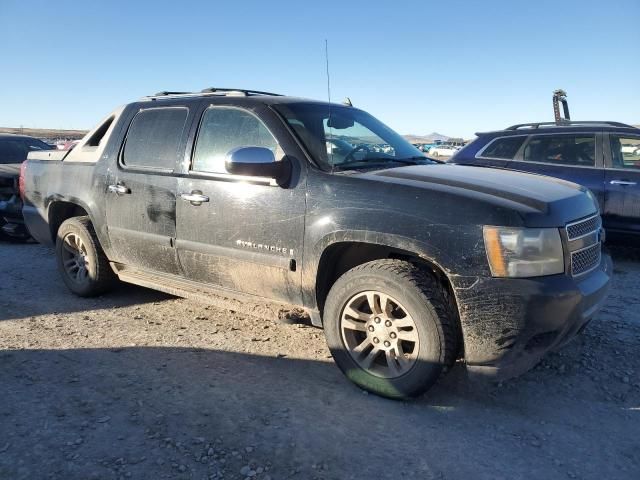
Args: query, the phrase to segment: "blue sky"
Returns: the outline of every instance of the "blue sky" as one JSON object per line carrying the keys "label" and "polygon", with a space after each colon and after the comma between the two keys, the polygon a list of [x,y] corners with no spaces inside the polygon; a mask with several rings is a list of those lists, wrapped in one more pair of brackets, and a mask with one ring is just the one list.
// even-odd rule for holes
{"label": "blue sky", "polygon": [[326,99],[324,39],[328,38],[333,101],[349,96],[355,105],[372,113],[402,134],[437,132],[468,137],[477,131],[504,127],[517,122],[552,120],[551,95],[555,88],[567,89],[573,118],[640,122],[640,0],[470,1],[272,1],[130,1],[0,0],[0,88],[0,126],[55,128],[88,128],[118,105],[160,90],[199,90],[208,86],[252,88],[314,98]]}

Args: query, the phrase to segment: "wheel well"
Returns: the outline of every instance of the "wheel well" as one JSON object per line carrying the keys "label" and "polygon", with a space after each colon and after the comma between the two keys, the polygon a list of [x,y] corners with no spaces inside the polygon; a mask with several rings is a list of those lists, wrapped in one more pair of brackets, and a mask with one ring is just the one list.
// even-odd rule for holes
{"label": "wheel well", "polygon": [[57,233],[61,224],[66,220],[73,217],[82,216],[87,216],[88,214],[84,208],[76,204],[69,202],[58,201],[53,203],[49,207],[48,214],[49,220],[48,218],[52,241],[55,243]]}
{"label": "wheel well", "polygon": [[450,281],[442,269],[434,263],[412,252],[381,245],[358,242],[339,242],[328,247],[321,256],[316,277],[316,299],[319,310],[322,313],[327,295],[332,286],[338,278],[349,270],[357,266],[370,261],[391,258],[405,260],[418,265],[432,272],[444,286],[455,303],[455,296]]}

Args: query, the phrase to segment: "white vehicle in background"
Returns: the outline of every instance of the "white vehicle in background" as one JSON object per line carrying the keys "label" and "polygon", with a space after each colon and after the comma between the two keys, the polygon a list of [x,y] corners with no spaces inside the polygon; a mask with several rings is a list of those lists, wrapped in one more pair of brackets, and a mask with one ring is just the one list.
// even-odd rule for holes
{"label": "white vehicle in background", "polygon": [[54,145],[57,150],[70,150],[77,145],[80,141],[81,140],[63,140],[59,141],[56,141]]}
{"label": "white vehicle in background", "polygon": [[460,148],[450,145],[439,145],[433,147],[429,149],[428,154],[429,156],[438,157],[442,156],[443,157],[450,157],[454,155]]}
{"label": "white vehicle in background", "polygon": [[640,155],[640,144],[623,144],[621,147],[621,153],[624,155]]}

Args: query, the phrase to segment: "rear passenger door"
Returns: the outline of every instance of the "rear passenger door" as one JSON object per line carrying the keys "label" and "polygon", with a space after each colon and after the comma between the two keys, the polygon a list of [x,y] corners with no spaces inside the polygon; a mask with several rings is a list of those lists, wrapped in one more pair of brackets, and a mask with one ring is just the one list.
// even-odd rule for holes
{"label": "rear passenger door", "polygon": [[610,133],[604,137],[608,138],[606,154],[607,164],[605,182],[607,192],[604,213],[605,227],[614,230],[630,231],[640,233],[640,135],[618,134]]}
{"label": "rear passenger door", "polygon": [[110,168],[107,175],[106,212],[108,233],[111,245],[110,260],[141,269],[178,275],[179,270],[174,243],[176,232],[176,199],[177,179],[174,171],[185,151],[189,123],[191,119],[190,109],[185,106],[170,106],[142,109],[136,113],[131,122],[117,160]]}
{"label": "rear passenger door", "polygon": [[[183,176],[179,182],[177,210],[177,247],[180,263],[187,278],[231,290],[293,303],[301,303],[301,259],[304,230],[306,180],[303,174],[295,175],[289,185],[282,186],[267,178],[245,177],[229,174],[225,167],[225,155],[234,148],[246,146],[259,146],[271,149],[278,161],[286,154],[288,137],[278,140],[272,132],[279,120],[266,106],[258,107],[258,111],[227,105],[205,104],[192,151],[192,157],[185,162]],[[191,201],[192,195],[200,195],[201,202]],[[304,165],[300,164],[296,171],[304,170]]]}
{"label": "rear passenger door", "polygon": [[602,212],[604,208],[604,179],[602,137],[599,133],[592,132],[590,133],[571,133],[537,134],[531,135],[522,149],[510,165],[512,169],[546,175],[567,180],[587,187],[594,193],[598,200]]}

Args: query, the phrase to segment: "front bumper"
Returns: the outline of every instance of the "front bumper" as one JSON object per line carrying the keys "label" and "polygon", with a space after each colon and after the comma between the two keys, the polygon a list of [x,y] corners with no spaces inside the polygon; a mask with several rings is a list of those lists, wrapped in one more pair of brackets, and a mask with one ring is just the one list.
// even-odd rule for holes
{"label": "front bumper", "polygon": [[612,264],[609,255],[603,253],[600,266],[582,277],[574,278],[567,275],[562,275],[525,279],[488,278],[477,280],[474,285],[464,289],[456,289],[464,338],[465,356],[468,371],[475,376],[500,380],[516,376],[532,368],[548,352],[562,347],[584,328],[600,308],[606,297],[612,272]]}

